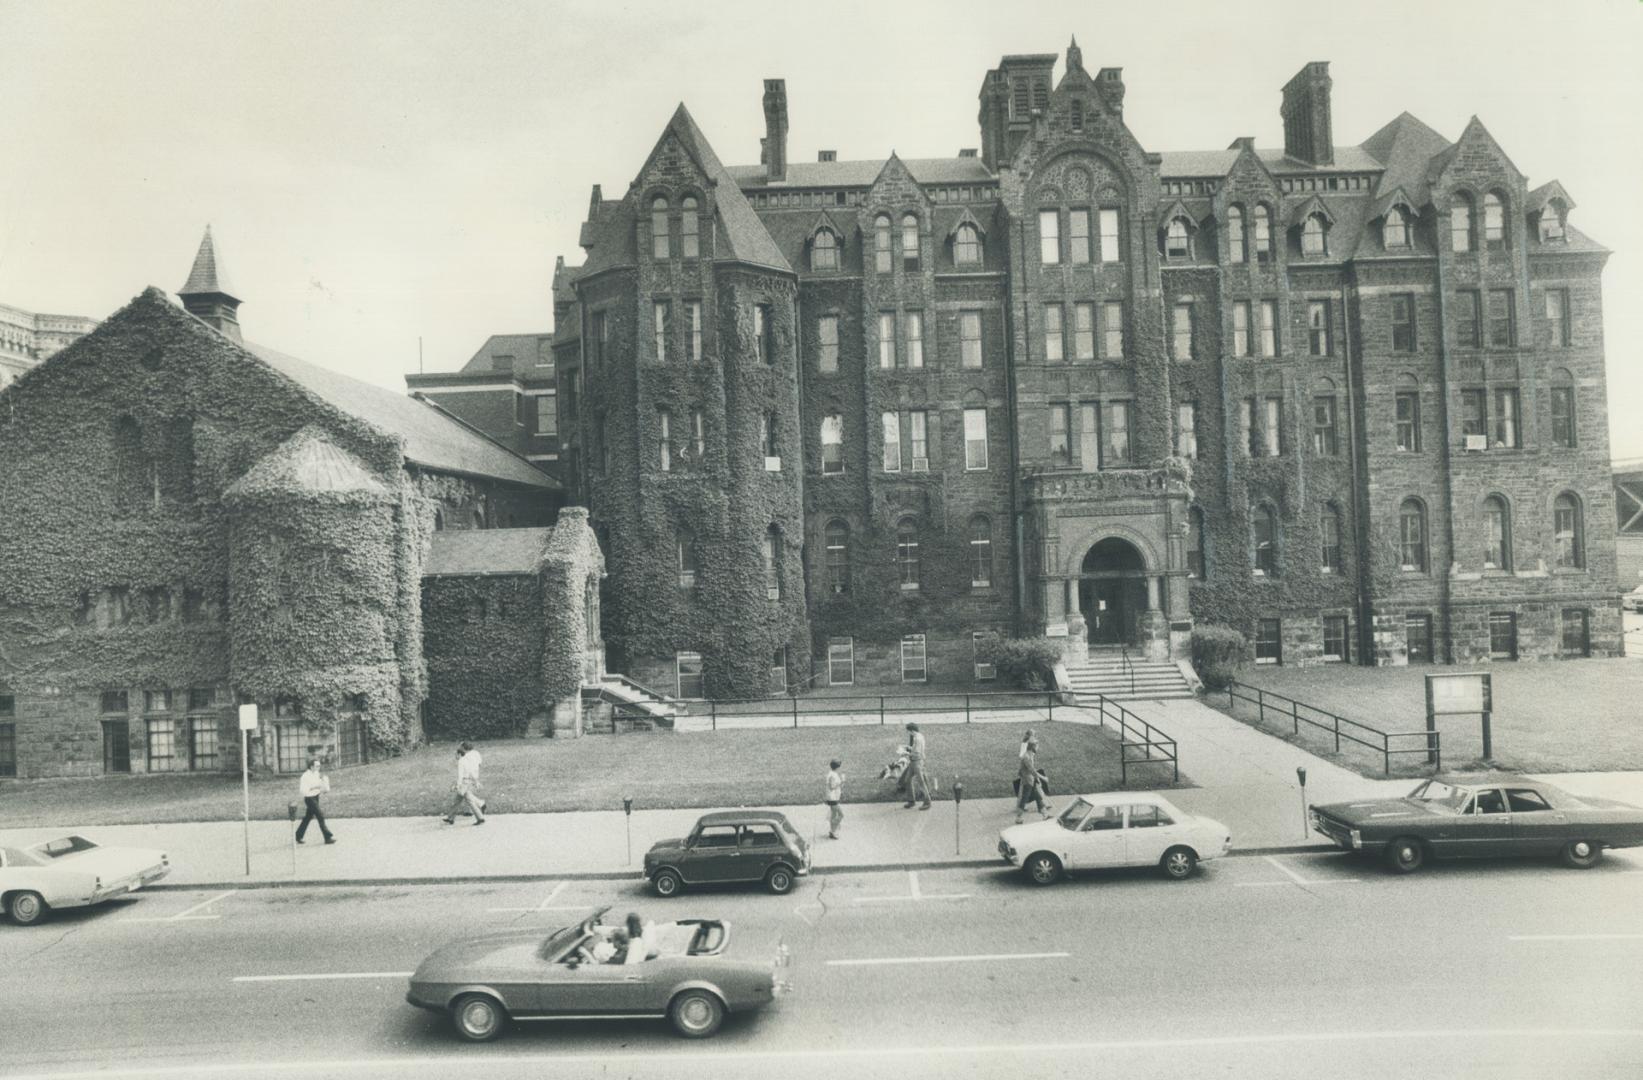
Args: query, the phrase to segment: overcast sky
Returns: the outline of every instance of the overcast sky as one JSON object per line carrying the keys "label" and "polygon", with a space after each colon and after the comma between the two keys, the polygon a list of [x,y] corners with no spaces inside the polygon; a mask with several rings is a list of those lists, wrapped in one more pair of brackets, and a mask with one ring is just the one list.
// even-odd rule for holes
{"label": "overcast sky", "polygon": [[727,164],[757,162],[763,78],[788,80],[791,160],[812,160],[819,147],[849,158],[948,156],[979,143],[976,96],[984,73],[1005,53],[1062,51],[1076,33],[1088,68],[1122,66],[1127,87],[1126,120],[1148,150],[1220,149],[1240,134],[1280,147],[1279,88],[1307,60],[1330,60],[1336,143],[1357,144],[1405,109],[1453,140],[1477,113],[1533,185],[1559,178],[1577,203],[1572,223],[1616,252],[1604,273],[1611,432],[1616,456],[1643,456],[1643,123],[1643,3],[1633,0],[1327,3],[1169,3],[839,0],[803,6],[723,0],[708,4],[448,2],[0,2],[0,304],[103,318],[149,285],[179,289],[208,221],[238,294],[247,338],[397,389],[418,366],[419,338],[427,371],[455,369],[492,333],[550,329],[553,257],[582,261],[576,242],[592,183],[621,196],[681,99]]}

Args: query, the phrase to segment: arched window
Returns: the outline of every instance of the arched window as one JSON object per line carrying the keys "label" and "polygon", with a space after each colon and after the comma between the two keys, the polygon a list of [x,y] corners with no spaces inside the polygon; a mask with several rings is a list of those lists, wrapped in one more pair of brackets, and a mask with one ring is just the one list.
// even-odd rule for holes
{"label": "arched window", "polygon": [[1505,218],[1503,201],[1495,191],[1486,193],[1484,200],[1484,231],[1485,247],[1489,250],[1503,250],[1506,246],[1506,238],[1504,224]]}
{"label": "arched window", "polygon": [[1243,263],[1247,261],[1247,255],[1244,216],[1241,206],[1233,205],[1227,211],[1227,229],[1229,241],[1229,260],[1234,263]]}
{"label": "arched window", "polygon": [[781,596],[781,533],[777,525],[773,524],[767,528],[763,544],[763,560],[764,576],[768,599],[779,600]]}
{"label": "arched window", "polygon": [[959,226],[956,232],[954,247],[954,262],[960,265],[972,265],[981,262],[982,252],[980,234],[976,226],[965,222]]}
{"label": "arched window", "polygon": [[892,269],[892,221],[888,215],[882,214],[875,217],[875,270],[880,273],[890,273]]}
{"label": "arched window", "polygon": [[695,538],[688,529],[680,528],[677,533],[676,539],[678,582],[681,587],[694,587],[698,568]]}
{"label": "arched window", "polygon": [[908,270],[915,270],[919,268],[920,247],[918,218],[913,213],[905,213],[901,219],[902,235],[901,239],[904,268]]}
{"label": "arched window", "polygon": [[1450,210],[1451,242],[1452,252],[1463,253],[1474,251],[1475,241],[1473,217],[1473,202],[1469,195],[1457,193],[1452,202]]}
{"label": "arched window", "polygon": [[689,259],[697,258],[699,254],[699,229],[698,200],[693,196],[684,196],[681,205],[681,244],[683,257]]}
{"label": "arched window", "polygon": [[1399,547],[1399,562],[1401,570],[1426,572],[1428,564],[1426,518],[1424,506],[1419,500],[1411,498],[1403,501],[1399,513],[1400,540]]}
{"label": "arched window", "polygon": [[1271,245],[1270,212],[1264,204],[1256,206],[1253,212],[1254,226],[1254,244],[1257,262],[1264,263],[1271,261]]}
{"label": "arched window", "polygon": [[1566,241],[1564,221],[1564,208],[1561,202],[1553,200],[1543,205],[1538,216],[1538,230],[1539,238],[1542,243]]}
{"label": "arched window", "polygon": [[901,588],[905,590],[917,590],[920,585],[920,543],[918,527],[912,518],[904,518],[898,523],[896,536],[897,554],[897,563]]}
{"label": "arched window", "polygon": [[1410,244],[1410,237],[1408,220],[1401,206],[1392,206],[1387,211],[1383,226],[1383,245],[1387,250],[1408,248]]}
{"label": "arched window", "polygon": [[653,257],[657,259],[667,259],[670,255],[669,205],[665,197],[658,196],[653,200],[651,214],[651,228],[653,240]]}
{"label": "arched window", "polygon": [[1276,576],[1278,572],[1279,541],[1277,516],[1273,507],[1265,503],[1256,507],[1253,514],[1252,528],[1254,555],[1254,570],[1257,575]]}
{"label": "arched window", "polygon": [[1188,513],[1188,527],[1186,559],[1189,577],[1200,580],[1205,579],[1207,570],[1204,543],[1204,513],[1199,507],[1191,507]]}
{"label": "arched window", "polygon": [[1183,217],[1175,217],[1168,222],[1165,240],[1165,254],[1167,258],[1191,258],[1191,240],[1188,220]]}
{"label": "arched window", "polygon": [[1339,508],[1333,504],[1324,504],[1320,515],[1321,569],[1325,574],[1341,574],[1343,567],[1341,537],[1341,516]]}
{"label": "arched window", "polygon": [[1302,254],[1309,256],[1321,256],[1327,254],[1325,221],[1322,215],[1314,213],[1307,216],[1303,224],[1301,239]]}
{"label": "arched window", "polygon": [[969,542],[972,587],[991,587],[993,566],[992,553],[992,538],[990,521],[985,515],[976,515],[970,519]]}
{"label": "arched window", "polygon": [[1582,516],[1579,502],[1573,494],[1566,492],[1557,496],[1553,506],[1555,555],[1555,567],[1562,569],[1580,569],[1584,567]]}
{"label": "arched window", "polygon": [[1512,553],[1510,511],[1505,499],[1498,495],[1491,495],[1483,502],[1484,534],[1483,565],[1485,569],[1508,571],[1512,569]]}
{"label": "arched window", "polygon": [[813,240],[811,266],[813,270],[837,270],[839,265],[839,250],[837,237],[831,230],[824,228],[817,232]]}
{"label": "arched window", "polygon": [[849,527],[843,520],[834,519],[827,524],[824,531],[824,539],[827,592],[834,595],[841,595],[849,592],[850,579],[849,560]]}

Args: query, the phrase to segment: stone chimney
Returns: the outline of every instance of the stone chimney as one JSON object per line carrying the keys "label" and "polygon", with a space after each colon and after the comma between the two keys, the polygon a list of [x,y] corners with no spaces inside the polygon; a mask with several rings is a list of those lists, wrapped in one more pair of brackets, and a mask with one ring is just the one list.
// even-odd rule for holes
{"label": "stone chimney", "polygon": [[772,180],[785,180],[788,122],[785,83],[784,79],[766,79],[764,83],[763,107],[766,123],[766,135],[762,142],[761,160],[767,167],[767,177]]}
{"label": "stone chimney", "polygon": [[1125,85],[1122,79],[1122,67],[1107,67],[1099,70],[1096,81],[1098,91],[1104,103],[1111,112],[1121,120],[1123,113],[1123,106],[1125,94]]}
{"label": "stone chimney", "polygon": [[242,337],[236,311],[241,302],[232,292],[227,277],[216,256],[210,225],[206,229],[188,278],[178,295],[187,311],[234,340],[241,341]]}
{"label": "stone chimney", "polygon": [[1332,83],[1328,70],[1328,62],[1308,62],[1282,89],[1281,113],[1284,125],[1286,157],[1314,165],[1324,166],[1333,164],[1333,149],[1330,94]]}

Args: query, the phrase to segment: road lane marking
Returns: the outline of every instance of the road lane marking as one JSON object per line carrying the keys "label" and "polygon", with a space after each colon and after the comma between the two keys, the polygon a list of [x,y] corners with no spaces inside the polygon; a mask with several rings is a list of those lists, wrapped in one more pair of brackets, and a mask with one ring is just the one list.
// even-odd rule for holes
{"label": "road lane marking", "polygon": [[1553,934],[1531,935],[1508,935],[1507,940],[1514,941],[1558,941],[1643,940],[1643,933],[1598,933],[1596,934]]}
{"label": "road lane marking", "polygon": [[195,914],[205,908],[233,894],[234,890],[227,890],[220,893],[175,915],[160,917],[134,917],[122,921],[133,923],[167,923],[189,921],[202,921],[217,920],[222,917],[218,914]]}
{"label": "road lane marking", "polygon": [[297,981],[405,978],[412,976],[415,972],[407,971],[396,972],[355,972],[267,975],[234,976],[231,981],[237,983],[251,983]]}
{"label": "road lane marking", "polygon": [[877,896],[852,898],[852,902],[857,904],[887,902],[920,902],[926,900],[959,900],[971,898],[972,894],[924,894],[919,883],[918,872],[910,870],[908,874],[909,882],[909,894],[901,896]]}
{"label": "road lane marking", "polygon": [[891,957],[830,960],[824,962],[828,966],[867,966],[972,962],[1015,961],[1061,958],[1068,958],[1072,954],[1065,952],[1046,952],[1021,954],[991,954],[921,957]]}
{"label": "road lane marking", "polygon": [[196,905],[173,917],[173,919],[180,921],[188,918],[205,908],[233,894],[233,890],[227,890],[220,893]]}
{"label": "road lane marking", "polygon": [[1263,857],[1265,861],[1275,867],[1292,880],[1296,885],[1304,885],[1308,883],[1298,874],[1293,871],[1275,857],[1269,855]]}
{"label": "road lane marking", "polygon": [[576,911],[589,909],[592,905],[558,906],[550,906],[552,902],[569,883],[560,881],[548,894],[539,905],[532,907],[493,907],[485,910],[494,913],[507,913],[565,911]]}
{"label": "road lane marking", "polygon": [[[1317,886],[1352,883],[1358,883],[1361,879],[1351,878],[1343,878],[1324,880],[1316,880],[1304,878],[1273,856],[1263,856],[1264,860],[1282,872],[1295,885],[1305,888]],[[1257,887],[1287,884],[1284,882],[1261,882],[1257,883],[1234,883],[1236,887]]]}

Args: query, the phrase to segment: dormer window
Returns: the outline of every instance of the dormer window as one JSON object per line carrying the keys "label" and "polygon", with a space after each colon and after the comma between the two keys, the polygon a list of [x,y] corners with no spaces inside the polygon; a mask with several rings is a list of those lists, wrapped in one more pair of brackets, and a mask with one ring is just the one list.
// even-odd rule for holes
{"label": "dormer window", "polygon": [[837,270],[839,266],[839,239],[831,230],[823,228],[816,233],[812,244],[811,269],[816,270]]}
{"label": "dormer window", "polygon": [[1325,220],[1321,214],[1314,213],[1307,216],[1303,224],[1301,235],[1301,251],[1304,256],[1324,256],[1327,252]]}
{"label": "dormer window", "polygon": [[651,215],[651,227],[653,243],[653,258],[663,260],[670,258],[669,207],[667,198],[659,196],[653,200]]}
{"label": "dormer window", "polygon": [[954,262],[958,265],[974,265],[980,263],[982,258],[981,237],[978,229],[974,224],[965,223],[958,226],[954,238]]}
{"label": "dormer window", "polygon": [[1166,228],[1165,245],[1165,256],[1171,259],[1187,259],[1191,257],[1191,241],[1189,223],[1183,216],[1171,218]]}
{"label": "dormer window", "polygon": [[1403,209],[1397,205],[1387,210],[1383,226],[1383,247],[1389,250],[1410,248],[1410,235],[1408,219]]}
{"label": "dormer window", "polygon": [[1565,242],[1567,238],[1565,229],[1563,209],[1559,203],[1554,201],[1545,203],[1539,214],[1538,227],[1539,238],[1542,243],[1558,243]]}
{"label": "dormer window", "polygon": [[1484,236],[1486,249],[1492,251],[1504,250],[1506,246],[1504,223],[1504,208],[1502,200],[1495,192],[1490,192],[1485,195],[1484,204]]}

